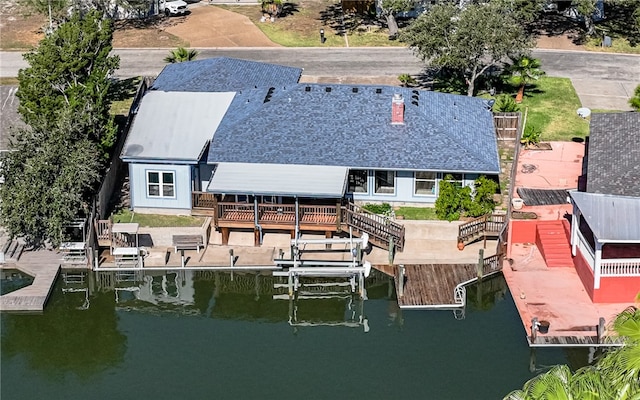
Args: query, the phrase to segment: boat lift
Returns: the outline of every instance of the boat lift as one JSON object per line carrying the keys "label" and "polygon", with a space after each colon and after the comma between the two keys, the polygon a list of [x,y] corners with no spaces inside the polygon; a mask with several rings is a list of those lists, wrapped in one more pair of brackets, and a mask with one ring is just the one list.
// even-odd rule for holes
{"label": "boat lift", "polygon": [[[291,259],[284,259],[282,252],[279,258],[273,261],[280,267],[288,267],[288,271],[274,271],[273,276],[283,276],[288,278],[289,297],[293,296],[301,286],[299,280],[300,276],[313,277],[348,278],[352,293],[356,291],[356,277],[361,299],[366,297],[364,281],[369,276],[371,269],[371,264],[367,262],[362,263],[362,250],[368,246],[368,234],[364,233],[361,238],[354,238],[351,233],[349,238],[302,239],[297,237],[291,240]],[[324,260],[303,260],[301,256],[305,246],[315,244],[333,245],[338,244],[348,244],[351,259],[346,261]]]}

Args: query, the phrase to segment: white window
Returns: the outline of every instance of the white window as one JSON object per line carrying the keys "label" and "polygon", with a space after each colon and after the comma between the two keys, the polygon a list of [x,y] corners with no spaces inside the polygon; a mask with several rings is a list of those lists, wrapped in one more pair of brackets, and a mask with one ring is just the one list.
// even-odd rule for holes
{"label": "white window", "polygon": [[350,170],[348,177],[348,193],[368,193],[368,170]]}
{"label": "white window", "polygon": [[173,172],[147,171],[147,195],[150,197],[171,198],[175,198],[175,173]]}
{"label": "white window", "polygon": [[395,171],[375,171],[374,175],[375,189],[376,194],[395,194]]}
{"label": "white window", "polygon": [[437,176],[436,172],[429,172],[422,171],[418,172],[415,172],[415,178],[414,191],[415,195],[435,195],[436,181]]}

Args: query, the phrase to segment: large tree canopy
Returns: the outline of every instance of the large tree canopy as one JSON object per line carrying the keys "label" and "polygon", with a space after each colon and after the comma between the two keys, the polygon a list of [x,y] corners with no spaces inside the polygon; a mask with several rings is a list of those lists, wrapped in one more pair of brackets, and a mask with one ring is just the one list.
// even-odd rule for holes
{"label": "large tree canopy", "polygon": [[406,29],[401,34],[401,39],[430,65],[440,68],[448,68],[459,72],[464,75],[467,86],[467,94],[471,97],[474,93],[476,80],[490,67],[501,65],[504,60],[528,53],[533,48],[533,42],[523,29],[523,24],[515,19],[513,14],[503,7],[501,1],[481,4],[471,4],[461,9],[450,3],[435,5],[419,17]]}
{"label": "large tree canopy", "polygon": [[99,12],[93,11],[82,17],[76,14],[54,32],[43,39],[37,48],[24,56],[30,67],[19,71],[19,89],[17,95],[20,100],[19,111],[24,121],[34,129],[48,130],[57,124],[60,115],[70,110],[75,116],[74,124],[83,126],[79,130],[85,133],[88,138],[101,144],[106,152],[113,144],[115,137],[115,129],[109,111],[110,103],[108,93],[111,82],[110,76],[118,67],[120,59],[116,56],[109,56],[112,46],[113,26],[110,20],[105,20]]}
{"label": "large tree canopy", "polygon": [[83,17],[74,16],[41,42],[38,48],[24,56],[31,66],[19,72],[19,112],[29,127],[12,137],[11,150],[3,156],[0,173],[6,181],[0,187],[0,220],[12,236],[23,236],[30,244],[39,245],[49,241],[55,245],[63,241],[62,228],[65,223],[86,211],[100,177],[103,161],[114,141],[116,130],[109,114],[110,102],[108,94],[110,83],[109,76],[118,65],[118,58],[110,57],[112,26],[95,11]]}

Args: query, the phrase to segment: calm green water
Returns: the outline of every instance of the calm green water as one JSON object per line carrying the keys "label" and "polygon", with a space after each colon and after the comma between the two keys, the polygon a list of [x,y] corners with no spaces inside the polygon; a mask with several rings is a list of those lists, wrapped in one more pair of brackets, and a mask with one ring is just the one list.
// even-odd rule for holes
{"label": "calm green water", "polygon": [[[198,273],[186,276],[173,273],[163,280],[161,276],[138,277],[139,282],[110,283],[100,279],[82,284],[66,284],[60,279],[43,315],[1,315],[1,399],[22,399],[456,399],[499,399],[534,375],[529,370],[530,353],[517,312],[501,276],[482,283],[481,292],[470,286],[465,318],[457,321],[451,311],[400,311],[389,294],[392,290],[386,278],[378,276],[368,281],[368,299],[347,298],[274,300],[273,277],[235,276],[233,282],[228,274]],[[538,369],[554,363],[567,363],[567,355],[559,350],[537,351]],[[571,363],[581,363],[582,353]],[[127,289],[114,291],[113,285]]]}

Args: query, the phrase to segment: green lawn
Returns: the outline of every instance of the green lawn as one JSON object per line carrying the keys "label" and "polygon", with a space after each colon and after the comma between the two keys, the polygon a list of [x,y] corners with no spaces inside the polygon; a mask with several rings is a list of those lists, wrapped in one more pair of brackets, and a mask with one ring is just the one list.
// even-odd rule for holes
{"label": "green lawn", "polygon": [[404,219],[409,220],[438,220],[435,212],[435,208],[429,207],[398,207],[395,211],[396,216],[400,216]]}
{"label": "green lawn", "polygon": [[202,225],[205,219],[201,217],[167,215],[145,214],[139,214],[133,213],[128,210],[120,210],[112,216],[114,223],[137,223],[142,227],[198,227]]}
{"label": "green lawn", "polygon": [[535,126],[542,131],[541,141],[569,141],[575,138],[585,138],[589,133],[589,123],[577,115],[577,109],[581,107],[580,101],[569,79],[561,78],[543,77],[533,85],[527,87],[521,107],[522,113],[528,108],[526,124]]}

